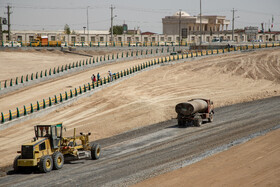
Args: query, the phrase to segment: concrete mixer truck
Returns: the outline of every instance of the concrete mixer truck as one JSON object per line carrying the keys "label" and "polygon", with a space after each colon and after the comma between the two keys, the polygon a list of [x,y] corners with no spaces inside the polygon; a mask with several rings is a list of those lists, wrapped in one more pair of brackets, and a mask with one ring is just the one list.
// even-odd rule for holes
{"label": "concrete mixer truck", "polygon": [[190,100],[185,103],[180,103],[176,105],[175,110],[177,113],[178,125],[181,126],[201,126],[203,120],[208,120],[208,122],[212,122],[213,121],[214,107],[213,102],[209,100],[205,99],[193,99],[191,100]]}

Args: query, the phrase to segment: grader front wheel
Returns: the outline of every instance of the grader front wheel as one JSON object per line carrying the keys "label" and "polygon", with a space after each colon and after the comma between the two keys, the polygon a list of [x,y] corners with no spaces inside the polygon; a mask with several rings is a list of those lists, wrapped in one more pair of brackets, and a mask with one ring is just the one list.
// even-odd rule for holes
{"label": "grader front wheel", "polygon": [[13,165],[14,171],[15,172],[20,172],[22,168],[19,166],[18,165],[18,159],[22,158],[21,157],[21,155],[19,155],[15,157]]}

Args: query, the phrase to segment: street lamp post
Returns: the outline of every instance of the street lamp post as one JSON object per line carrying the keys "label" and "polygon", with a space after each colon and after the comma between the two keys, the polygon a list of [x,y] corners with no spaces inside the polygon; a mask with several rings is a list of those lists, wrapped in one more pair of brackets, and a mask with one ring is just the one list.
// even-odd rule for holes
{"label": "street lamp post", "polygon": [[89,6],[87,6],[87,32],[88,38],[87,36],[88,39],[88,43],[89,41],[89,28],[88,15],[88,10]]}
{"label": "street lamp post", "polygon": [[85,35],[85,31],[86,27],[84,25],[83,30],[84,28],[84,33]]}
{"label": "street lamp post", "polygon": [[200,47],[202,44],[202,9],[201,0],[200,1]]}

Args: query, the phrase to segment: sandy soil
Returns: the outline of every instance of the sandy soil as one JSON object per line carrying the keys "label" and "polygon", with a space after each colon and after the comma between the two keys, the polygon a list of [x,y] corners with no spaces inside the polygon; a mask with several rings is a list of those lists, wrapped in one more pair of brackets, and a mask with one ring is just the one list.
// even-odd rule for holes
{"label": "sandy soil", "polygon": [[1,65],[0,74],[0,81],[2,82],[5,80],[10,80],[11,78],[15,79],[17,77],[26,76],[27,74],[31,75],[31,73],[41,72],[43,70],[52,68],[71,63],[78,61],[79,60],[86,59],[88,58],[78,55],[69,54],[65,54],[60,51],[52,51],[52,52],[44,50],[42,51],[30,50],[32,51],[16,51],[18,52],[10,51],[0,51],[0,67]]}
{"label": "sandy soil", "polygon": [[133,187],[139,187],[143,186],[147,187],[162,186],[160,187],[174,186],[178,187],[183,186],[275,186],[279,186],[280,182],[280,156],[280,129],[279,129],[264,136],[258,137],[244,144],[239,145],[221,153],[212,156],[201,161],[183,168],[152,178],[137,184]]}
{"label": "sandy soil", "polygon": [[[219,56],[214,56],[180,64],[174,64],[164,65],[160,68],[141,73],[127,80],[98,92],[90,97],[81,99],[70,106],[55,111],[44,117],[33,119],[4,130],[0,132],[0,166],[6,165],[11,163],[17,151],[22,143],[30,141],[33,136],[33,126],[39,122],[56,121],[63,121],[68,130],[66,135],[73,134],[73,128],[77,128],[77,132],[84,131],[91,131],[92,135],[91,140],[108,137],[135,128],[148,125],[176,117],[174,107],[178,102],[182,102],[192,98],[202,97],[203,98],[211,98],[217,106],[221,106],[273,96],[280,94],[280,81],[279,63],[280,49],[273,49],[273,50],[248,53],[230,54]],[[77,77],[73,77],[71,80],[67,81],[67,85],[71,85],[75,84]],[[31,93],[35,95],[43,91],[39,89]],[[269,76],[273,73],[273,77]]]}
{"label": "sandy soil", "polygon": [[153,60],[154,58],[145,59],[122,62],[112,64],[108,64],[91,69],[79,73],[73,74],[56,79],[47,81],[40,84],[33,85],[33,86],[0,96],[0,111],[5,114],[9,112],[9,110],[15,111],[17,106],[22,109],[23,105],[30,106],[30,103],[36,104],[37,101],[41,102],[43,99],[47,99],[56,95],[58,96],[61,93],[65,93],[65,91],[73,90],[82,86],[86,83],[91,83],[91,75],[93,74],[97,75],[98,71],[101,77],[108,77],[108,69],[113,73],[122,71],[125,69],[129,68],[147,61],[148,60]]}
{"label": "sandy soil", "polygon": [[[26,74],[31,75],[33,72],[35,77],[36,72],[40,72],[56,67],[75,62],[82,60],[82,61],[90,58],[90,57],[72,54],[65,53],[61,51],[56,50],[52,51],[49,51],[45,49],[41,49],[40,51],[36,51],[35,49],[31,49],[26,51],[20,49],[16,51],[5,50],[0,52],[0,67],[1,65],[0,74],[0,80],[3,86],[5,80],[10,81],[11,78],[15,80],[16,77],[26,76]],[[108,55],[108,52],[100,50],[87,50],[89,51],[78,50],[77,53],[91,55],[95,57],[100,56]],[[110,56],[113,52],[116,56],[117,51],[110,51]],[[122,53],[119,50],[118,53]]]}

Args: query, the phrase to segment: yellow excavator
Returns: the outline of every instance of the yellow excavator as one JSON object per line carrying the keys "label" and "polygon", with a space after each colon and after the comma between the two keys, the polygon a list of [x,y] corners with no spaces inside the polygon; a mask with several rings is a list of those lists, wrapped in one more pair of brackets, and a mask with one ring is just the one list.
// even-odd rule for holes
{"label": "yellow excavator", "polygon": [[69,161],[83,159],[92,159],[94,160],[99,159],[101,152],[101,148],[99,144],[95,143],[94,142],[91,146],[89,142],[89,137],[91,133],[86,134],[80,133],[80,135],[76,137],[76,129],[74,129],[74,137],[62,137],[63,127],[62,123],[56,123],[45,125],[43,124],[34,126],[35,136],[32,141],[33,142],[23,144],[21,147],[21,151],[16,152],[21,154],[14,159],[13,167],[15,172],[19,172],[23,171],[27,167],[29,168],[34,167],[38,167],[41,172],[45,173],[49,172],[53,169],[57,170],[62,168],[64,164],[64,161]]}

